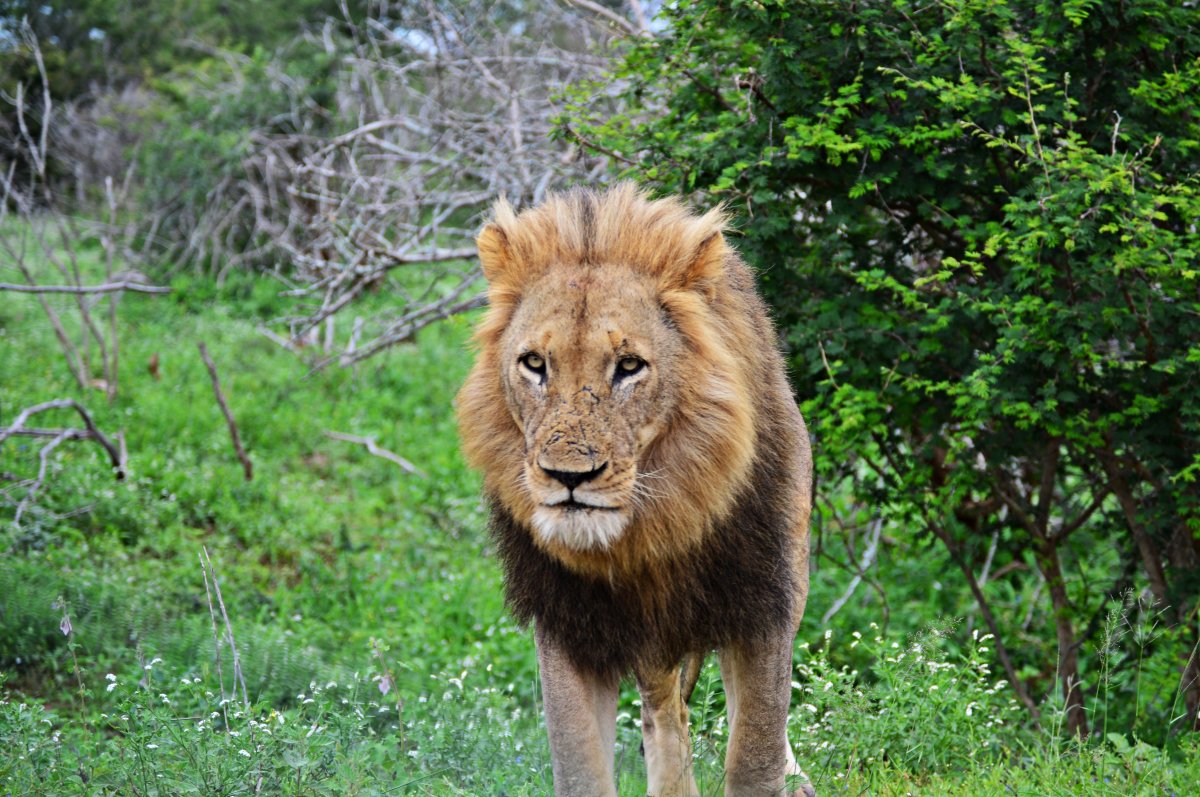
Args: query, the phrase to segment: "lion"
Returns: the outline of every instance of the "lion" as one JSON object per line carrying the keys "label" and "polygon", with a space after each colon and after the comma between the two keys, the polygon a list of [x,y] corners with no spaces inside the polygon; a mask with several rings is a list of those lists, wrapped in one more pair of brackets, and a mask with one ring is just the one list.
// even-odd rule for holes
{"label": "lion", "polygon": [[[490,304],[476,331],[477,359],[457,399],[461,438],[468,463],[481,472],[509,608],[521,624],[533,624],[557,796],[615,795],[613,779],[616,704],[621,677],[633,674],[642,698],[642,726],[650,796],[698,795],[691,765],[687,703],[706,653],[718,651],[731,731],[725,764],[727,796],[783,794],[788,776],[800,773],[786,735],[793,644],[808,593],[808,526],[812,503],[812,461],[807,432],[788,382],[773,327],[748,267],[726,240],[727,219],[720,208],[697,216],[676,199],[652,199],[628,182],[599,193],[576,188],[519,214],[502,198],[476,240]],[[813,794],[807,783],[793,794]]]}

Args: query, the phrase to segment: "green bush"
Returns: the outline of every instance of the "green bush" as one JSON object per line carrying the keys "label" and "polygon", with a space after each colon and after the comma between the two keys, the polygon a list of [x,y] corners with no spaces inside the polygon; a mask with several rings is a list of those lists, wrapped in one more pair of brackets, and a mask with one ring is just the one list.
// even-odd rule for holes
{"label": "green bush", "polygon": [[[1096,661],[1079,661],[1080,644],[1096,638],[1110,598],[1132,587],[1148,589],[1173,634],[1148,652],[1174,669],[1188,724],[1195,724],[1200,700],[1195,662],[1184,664],[1197,641],[1195,608],[1200,589],[1200,293],[1200,120],[1192,107],[1200,91],[1200,15],[1171,2],[814,2],[694,0],[669,5],[664,36],[639,42],[614,76],[634,110],[627,115],[601,119],[578,100],[560,129],[618,154],[627,174],[726,204],[739,217],[740,248],[755,266],[783,331],[802,405],[818,440],[818,468],[825,484],[851,480],[860,499],[944,550],[996,636],[1000,661],[1032,710],[1048,676],[1058,674],[1072,731],[1083,732]],[[1161,738],[1175,719],[1169,698],[1119,722]],[[980,586],[985,561],[1003,577]]]}

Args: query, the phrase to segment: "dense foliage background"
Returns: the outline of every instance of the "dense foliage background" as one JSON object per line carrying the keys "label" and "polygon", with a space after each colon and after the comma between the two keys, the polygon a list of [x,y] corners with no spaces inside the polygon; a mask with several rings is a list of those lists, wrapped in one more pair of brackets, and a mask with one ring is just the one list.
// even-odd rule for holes
{"label": "dense foliage background", "polygon": [[[1175,3],[1054,3],[1013,1],[995,3],[683,2],[669,8],[670,32],[638,45],[619,68],[628,101],[656,108],[654,115],[591,116],[579,102],[586,136],[623,155],[625,171],[674,191],[698,191],[738,213],[741,248],[758,267],[791,352],[796,387],[818,437],[821,475],[828,486],[850,480],[853,491],[883,518],[918,529],[952,561],[994,635],[1006,671],[1031,710],[1047,676],[1060,678],[1071,731],[1088,732],[1084,695],[1094,681],[1095,663],[1079,655],[1099,638],[1110,602],[1145,589],[1165,628],[1152,652],[1167,679],[1185,662],[1186,723],[1197,723],[1196,616],[1200,580],[1200,277],[1200,122],[1193,105],[1200,92],[1200,15]],[[1142,732],[1161,737],[1178,717],[1165,701],[1144,708]],[[1031,625],[1028,605],[1043,600]]]}
{"label": "dense foliage background", "polygon": [[[628,176],[704,207],[724,201],[782,331],[797,394],[815,437],[819,472],[812,597],[797,646],[791,738],[821,794],[1198,793],[1200,570],[1200,173],[1200,14],[1187,3],[1138,2],[621,2],[130,3],[90,0],[64,6],[0,1],[0,788],[7,793],[545,794],[550,786],[532,640],[506,617],[475,478],[458,456],[451,399],[470,362],[469,330],[482,299],[470,240],[497,194],[528,205],[554,189]],[[692,707],[701,788],[720,794],[725,724],[718,672],[709,661]],[[624,689],[618,721],[619,793],[644,794],[636,690]],[[55,399],[77,400],[121,450],[118,470],[70,408],[47,409],[13,432],[21,410]],[[254,471],[245,477],[196,343],[206,343]]]}

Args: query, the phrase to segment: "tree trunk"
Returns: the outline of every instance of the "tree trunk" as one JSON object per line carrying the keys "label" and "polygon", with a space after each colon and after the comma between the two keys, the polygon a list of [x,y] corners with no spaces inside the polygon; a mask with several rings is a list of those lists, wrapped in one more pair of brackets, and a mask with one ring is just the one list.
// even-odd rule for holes
{"label": "tree trunk", "polygon": [[1088,722],[1083,703],[1083,693],[1078,664],[1076,637],[1068,598],[1057,549],[1053,543],[1047,540],[1038,540],[1036,559],[1044,577],[1051,597],[1054,622],[1058,647],[1058,676],[1062,689],[1066,727],[1069,733],[1082,738],[1088,736]]}

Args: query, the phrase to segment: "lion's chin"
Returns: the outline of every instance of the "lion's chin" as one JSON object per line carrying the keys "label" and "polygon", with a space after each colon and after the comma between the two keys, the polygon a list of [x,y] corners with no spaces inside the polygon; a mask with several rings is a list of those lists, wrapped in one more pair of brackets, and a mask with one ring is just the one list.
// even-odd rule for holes
{"label": "lion's chin", "polygon": [[626,512],[618,509],[598,508],[594,509],[566,508],[542,505],[535,509],[532,520],[533,532],[545,543],[559,543],[574,551],[585,551],[609,548],[621,535],[627,526],[628,518]]}

